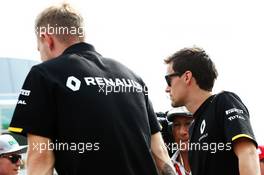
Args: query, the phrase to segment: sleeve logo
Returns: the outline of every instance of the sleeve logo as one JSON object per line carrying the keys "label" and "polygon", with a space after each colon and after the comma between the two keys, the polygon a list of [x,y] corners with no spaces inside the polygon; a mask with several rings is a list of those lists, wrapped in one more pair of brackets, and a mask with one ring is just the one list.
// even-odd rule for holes
{"label": "sleeve logo", "polygon": [[235,108],[230,108],[232,109],[229,109],[225,111],[226,115],[230,115],[228,114],[233,113],[235,112],[239,114],[243,114],[243,110]]}
{"label": "sleeve logo", "polygon": [[26,105],[26,104],[25,100],[18,100],[17,104]]}
{"label": "sleeve logo", "polygon": [[29,90],[21,89],[20,94],[24,96],[30,96],[30,92],[32,91]]}

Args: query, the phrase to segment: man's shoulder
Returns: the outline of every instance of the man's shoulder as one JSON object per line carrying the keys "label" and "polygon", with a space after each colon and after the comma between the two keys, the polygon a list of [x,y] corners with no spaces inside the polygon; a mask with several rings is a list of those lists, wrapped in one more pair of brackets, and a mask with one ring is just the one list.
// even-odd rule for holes
{"label": "man's shoulder", "polygon": [[36,69],[41,72],[50,73],[56,73],[60,72],[60,73],[64,71],[73,67],[74,67],[74,64],[71,63],[70,58],[74,57],[73,56],[69,54],[62,54],[57,57],[53,58],[52,58],[32,67],[32,68]]}
{"label": "man's shoulder", "polygon": [[123,74],[124,72],[128,77],[129,75],[138,78],[136,79],[141,79],[139,75],[138,75],[131,69],[124,64],[114,59],[110,58],[103,58],[106,63],[108,63],[108,66],[112,67],[117,73],[120,72]]}
{"label": "man's shoulder", "polygon": [[221,101],[232,100],[232,99],[235,100],[235,99],[241,101],[240,97],[235,93],[234,92],[226,91],[222,91],[216,94],[214,99]]}
{"label": "man's shoulder", "polygon": [[55,66],[59,63],[61,63],[65,61],[66,60],[62,58],[66,58],[70,56],[66,55],[63,54],[57,57],[53,58],[52,58],[37,65],[38,66],[41,68],[49,67],[51,66]]}
{"label": "man's shoulder", "polygon": [[121,62],[115,59],[107,57],[104,57],[99,54],[95,53],[92,54],[95,55],[97,55],[98,60],[101,63],[97,64],[99,67],[104,66],[103,71],[105,71],[114,75],[123,77],[124,78],[133,79],[137,81],[141,84],[144,83],[141,77],[137,74],[131,69],[127,66]]}

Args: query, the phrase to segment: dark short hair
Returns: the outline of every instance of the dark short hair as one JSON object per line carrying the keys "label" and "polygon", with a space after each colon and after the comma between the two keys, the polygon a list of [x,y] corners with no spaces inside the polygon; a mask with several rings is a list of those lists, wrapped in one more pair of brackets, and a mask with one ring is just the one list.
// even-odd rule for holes
{"label": "dark short hair", "polygon": [[210,58],[204,50],[200,48],[196,47],[191,47],[193,48],[185,48],[175,53],[171,56],[164,60],[166,64],[168,64],[172,63],[173,70],[180,73],[181,74],[185,73],[187,71],[191,71],[193,76],[195,79],[199,87],[204,90],[211,91],[214,85],[215,79],[217,78],[218,74],[214,64]]}

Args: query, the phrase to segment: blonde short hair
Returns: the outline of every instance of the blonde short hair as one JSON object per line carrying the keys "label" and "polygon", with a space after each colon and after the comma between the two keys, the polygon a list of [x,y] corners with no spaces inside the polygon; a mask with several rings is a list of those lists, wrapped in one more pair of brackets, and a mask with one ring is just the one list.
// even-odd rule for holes
{"label": "blonde short hair", "polygon": [[79,40],[80,41],[84,41],[84,30],[83,19],[81,15],[67,3],[64,3],[57,6],[52,6],[47,8],[38,15],[35,22],[35,28],[36,34],[37,34],[39,38],[42,34],[47,33],[51,35],[55,35],[58,39],[58,40],[62,42],[66,42],[66,43],[70,41],[70,39],[75,38]]}

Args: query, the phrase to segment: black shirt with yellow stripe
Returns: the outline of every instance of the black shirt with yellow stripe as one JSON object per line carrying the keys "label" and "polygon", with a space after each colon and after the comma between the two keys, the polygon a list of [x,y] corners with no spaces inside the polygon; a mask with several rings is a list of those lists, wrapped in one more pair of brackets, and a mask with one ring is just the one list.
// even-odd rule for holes
{"label": "black shirt with yellow stripe", "polygon": [[257,146],[249,119],[249,113],[246,107],[238,96],[231,92],[224,91],[216,95],[209,97],[198,109],[194,114],[195,121],[190,128],[190,135],[189,154],[191,169],[193,175],[239,175],[238,160],[232,148],[232,142],[242,137],[250,139]]}
{"label": "black shirt with yellow stripe", "polygon": [[146,87],[142,79],[125,66],[111,59],[102,57],[99,53],[97,53],[92,45],[85,43],[79,43],[69,47],[58,57],[47,61],[33,67],[27,77],[22,88],[9,130],[23,135],[32,134],[52,139],[50,143],[33,143],[34,149],[41,154],[42,149],[48,148],[54,151],[55,159],[55,168],[59,174],[72,174],[76,175],[91,174],[103,175],[107,174],[124,175],[158,175],[157,169],[151,153],[151,135],[160,131],[160,127],[152,106],[149,100]]}

